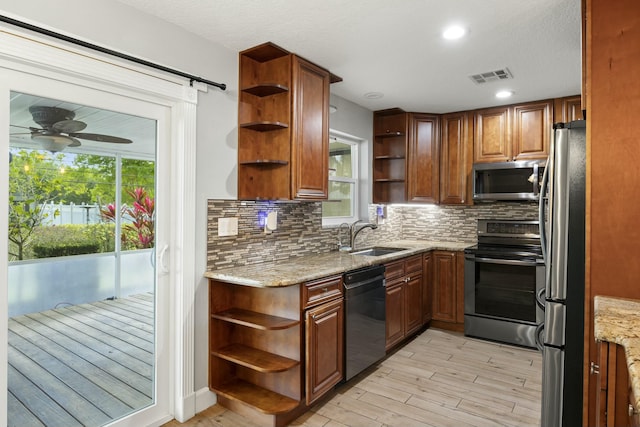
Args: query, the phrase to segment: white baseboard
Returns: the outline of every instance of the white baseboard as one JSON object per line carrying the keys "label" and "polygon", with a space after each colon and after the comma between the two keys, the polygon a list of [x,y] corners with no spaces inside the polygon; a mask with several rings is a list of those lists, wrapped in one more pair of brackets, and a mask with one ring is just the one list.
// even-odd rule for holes
{"label": "white baseboard", "polygon": [[217,395],[210,391],[208,387],[206,387],[196,391],[195,396],[195,412],[198,413],[216,404],[217,402]]}

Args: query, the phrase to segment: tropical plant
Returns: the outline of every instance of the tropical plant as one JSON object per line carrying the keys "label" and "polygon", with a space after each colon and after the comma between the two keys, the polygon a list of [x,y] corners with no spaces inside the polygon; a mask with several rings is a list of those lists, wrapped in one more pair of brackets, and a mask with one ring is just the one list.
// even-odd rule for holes
{"label": "tropical plant", "polygon": [[[121,240],[123,249],[141,249],[154,247],[155,229],[155,220],[154,216],[155,206],[155,202],[153,198],[149,196],[146,190],[142,187],[138,187],[133,190],[126,190],[126,193],[133,199],[132,206],[123,205],[120,212],[120,217],[128,221],[122,227]],[[115,222],[117,214],[115,203],[110,203],[100,210],[101,217],[104,221],[111,222]]]}

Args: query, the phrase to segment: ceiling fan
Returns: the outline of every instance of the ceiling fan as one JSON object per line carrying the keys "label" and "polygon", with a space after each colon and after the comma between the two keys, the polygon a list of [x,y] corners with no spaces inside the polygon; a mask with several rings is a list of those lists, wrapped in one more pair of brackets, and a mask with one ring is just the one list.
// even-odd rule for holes
{"label": "ceiling fan", "polygon": [[37,106],[33,106],[28,109],[32,115],[33,119],[41,128],[12,125],[12,127],[27,129],[31,132],[19,133],[14,133],[11,135],[30,134],[32,140],[40,144],[43,149],[53,152],[58,152],[63,150],[68,147],[77,147],[81,145],[80,139],[109,143],[124,144],[131,144],[131,140],[114,136],[90,133],[78,133],[87,127],[86,123],[74,119],[75,113],[72,111],[57,107]]}

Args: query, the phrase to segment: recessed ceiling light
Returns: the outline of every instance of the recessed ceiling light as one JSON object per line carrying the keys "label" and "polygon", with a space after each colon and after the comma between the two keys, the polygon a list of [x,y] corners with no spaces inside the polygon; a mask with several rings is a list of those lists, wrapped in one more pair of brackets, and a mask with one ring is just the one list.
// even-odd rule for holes
{"label": "recessed ceiling light", "polygon": [[513,91],[507,90],[503,90],[498,92],[497,92],[495,96],[498,98],[506,98],[511,97],[514,93]]}
{"label": "recessed ceiling light", "polygon": [[442,34],[443,38],[447,39],[448,40],[455,40],[463,37],[466,33],[466,29],[462,27],[457,25],[453,25],[453,26],[448,27],[444,30]]}
{"label": "recessed ceiling light", "polygon": [[363,96],[368,99],[379,99],[383,97],[384,95],[383,93],[379,92],[367,92],[369,93],[365,93]]}

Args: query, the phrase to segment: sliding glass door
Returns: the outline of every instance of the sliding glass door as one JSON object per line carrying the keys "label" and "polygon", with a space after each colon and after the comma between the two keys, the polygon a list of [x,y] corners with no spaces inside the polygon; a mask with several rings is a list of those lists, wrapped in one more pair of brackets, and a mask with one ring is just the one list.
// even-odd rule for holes
{"label": "sliding glass door", "polygon": [[162,254],[168,240],[168,203],[161,196],[168,193],[169,108],[149,102],[52,79],[0,69],[4,102],[8,135],[1,139],[0,150],[7,152],[0,180],[5,209],[0,209],[2,251],[0,289],[6,300],[7,418],[8,426],[63,426],[144,425],[160,413],[170,413],[170,370],[168,348],[168,278]]}

